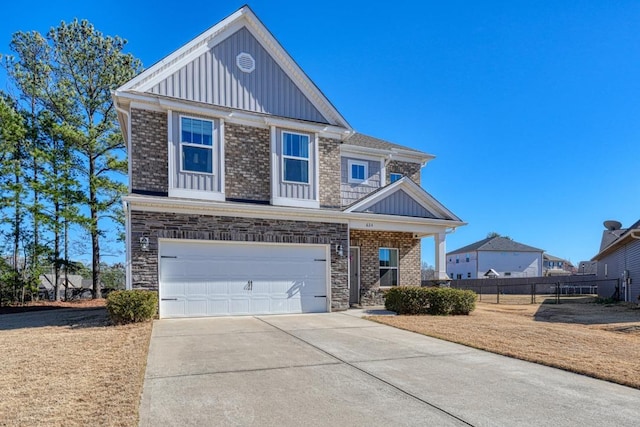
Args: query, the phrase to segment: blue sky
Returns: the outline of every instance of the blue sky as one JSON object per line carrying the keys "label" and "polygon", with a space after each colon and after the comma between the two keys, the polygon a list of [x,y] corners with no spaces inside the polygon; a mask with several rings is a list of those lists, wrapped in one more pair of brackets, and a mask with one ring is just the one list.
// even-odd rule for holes
{"label": "blue sky", "polygon": [[[640,2],[634,1],[396,1],[391,4],[366,1],[293,2],[262,0],[248,3],[261,20],[357,131],[428,152],[437,157],[423,169],[423,187],[469,224],[447,237],[449,251],[482,239],[492,230],[576,263],[598,253],[603,220],[616,219],[628,226],[640,218],[640,44]],[[172,1],[135,2],[35,1],[26,5],[13,2],[2,7],[5,18],[0,27],[0,52],[7,52],[11,34],[19,30],[45,31],[63,20],[88,19],[103,33],[129,39],[128,49],[148,67],[242,6],[242,1],[192,1],[181,4]],[[423,259],[433,263],[432,241],[424,240]],[[6,88],[5,76],[0,73],[0,89]]]}

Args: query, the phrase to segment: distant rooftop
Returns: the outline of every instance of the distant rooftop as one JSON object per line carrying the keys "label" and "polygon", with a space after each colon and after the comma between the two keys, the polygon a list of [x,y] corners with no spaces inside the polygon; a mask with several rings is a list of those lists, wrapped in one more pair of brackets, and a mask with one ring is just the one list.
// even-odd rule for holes
{"label": "distant rooftop", "polygon": [[511,252],[543,252],[543,250],[517,242],[505,237],[498,236],[496,237],[489,237],[469,245],[447,253],[447,255],[472,252],[477,251],[488,251]]}

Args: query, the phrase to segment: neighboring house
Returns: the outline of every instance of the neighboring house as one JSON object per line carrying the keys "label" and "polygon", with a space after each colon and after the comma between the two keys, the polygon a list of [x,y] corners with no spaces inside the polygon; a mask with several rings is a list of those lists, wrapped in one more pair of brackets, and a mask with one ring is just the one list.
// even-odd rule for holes
{"label": "neighboring house", "polygon": [[381,304],[383,289],[398,285],[420,285],[421,238],[435,238],[436,279],[445,280],[445,233],[465,223],[420,187],[420,171],[433,155],[357,133],[246,5],[112,93],[129,153],[129,195],[125,197],[127,249],[127,288],[159,289],[161,318],[242,314],[318,312],[347,309],[352,304]]}
{"label": "neighboring house", "polygon": [[[608,221],[604,223],[607,229],[603,232],[600,250],[590,261],[597,262],[597,279],[618,279],[619,289],[616,296],[625,301],[638,302],[640,295],[640,220],[625,229],[621,228],[621,223],[614,221]],[[611,286],[598,286],[599,297],[606,298],[612,297]]]}
{"label": "neighboring house", "polygon": [[578,275],[597,275],[597,261],[580,261],[576,273]]}
{"label": "neighboring house", "polygon": [[543,276],[555,276],[570,275],[575,273],[576,269],[570,261],[545,253],[543,255]]}
{"label": "neighboring house", "polygon": [[487,273],[492,270],[501,278],[516,277],[536,277],[542,275],[543,250],[519,243],[505,237],[498,236],[496,237],[489,237],[451,252],[447,253],[447,262],[446,271],[453,280],[485,278]]}
{"label": "neighboring house", "polygon": [[[91,296],[91,281],[88,286],[85,286],[85,281],[81,275],[72,275],[70,274],[66,276],[67,281],[65,284],[65,274],[61,273],[59,277],[58,294],[59,298],[62,299],[70,298],[73,296],[83,296],[86,290],[87,296]],[[40,276],[39,295],[42,298],[53,300],[55,296],[54,288],[55,276],[52,274],[45,274]],[[67,295],[65,297],[65,290],[67,291]]]}

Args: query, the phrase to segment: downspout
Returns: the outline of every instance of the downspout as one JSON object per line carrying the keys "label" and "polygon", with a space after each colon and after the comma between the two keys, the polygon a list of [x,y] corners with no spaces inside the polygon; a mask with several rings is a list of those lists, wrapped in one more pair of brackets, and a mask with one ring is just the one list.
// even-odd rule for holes
{"label": "downspout", "polygon": [[[629,301],[631,298],[631,280],[632,280],[629,274],[627,272],[627,279],[626,277],[627,283],[627,290],[629,297]],[[640,240],[640,230],[632,230],[629,234],[633,239]]]}
{"label": "downspout", "polygon": [[122,202],[123,206],[123,210],[125,215],[125,289],[130,290],[132,289],[131,252],[131,245],[130,224],[131,220],[129,207],[127,202],[123,200]]}
{"label": "downspout", "polygon": [[[131,222],[129,206],[127,202],[123,200],[122,202],[123,210],[125,217],[125,289],[132,290],[131,251],[130,221]],[[132,169],[132,163],[130,158],[131,154],[131,119],[130,112],[118,106],[116,102],[114,102],[115,107],[117,112],[121,113],[126,119],[126,135],[123,134],[126,140],[128,168],[128,187],[130,193],[131,191]]]}

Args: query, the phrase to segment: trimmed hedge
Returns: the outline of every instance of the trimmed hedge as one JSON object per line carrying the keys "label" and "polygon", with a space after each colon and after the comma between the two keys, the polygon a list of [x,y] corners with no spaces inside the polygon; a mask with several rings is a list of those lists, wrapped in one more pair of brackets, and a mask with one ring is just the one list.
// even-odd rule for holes
{"label": "trimmed hedge", "polygon": [[124,324],[142,322],[150,320],[156,315],[158,308],[158,294],[152,291],[136,290],[122,290],[109,293],[106,303],[106,307],[112,322],[115,324]]}
{"label": "trimmed hedge", "polygon": [[443,315],[467,315],[475,309],[477,296],[473,291],[448,288],[432,287],[400,286],[388,290],[385,295],[385,308],[396,313],[414,315],[420,314]]}

